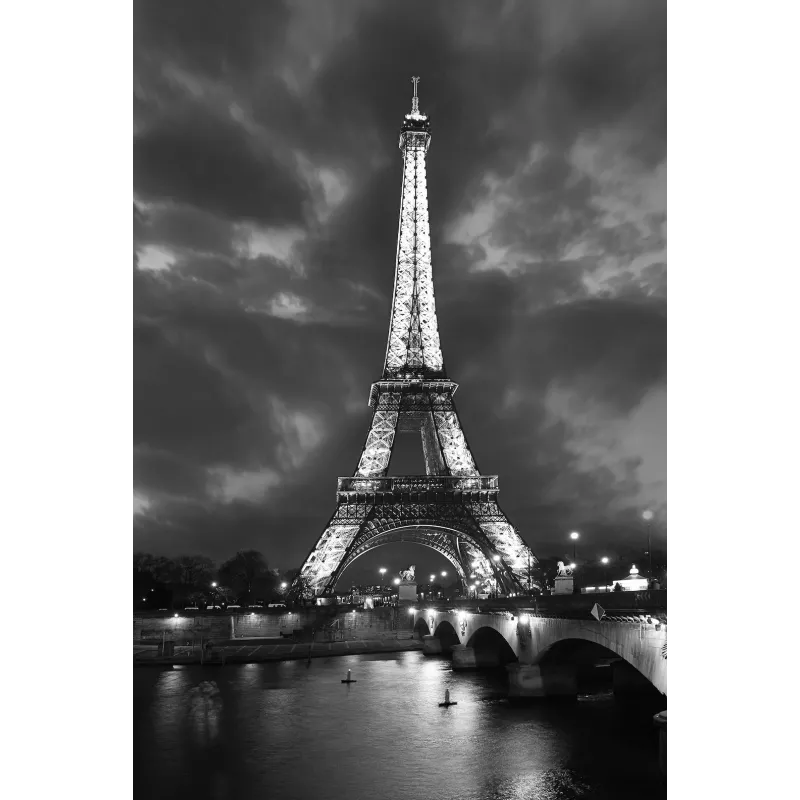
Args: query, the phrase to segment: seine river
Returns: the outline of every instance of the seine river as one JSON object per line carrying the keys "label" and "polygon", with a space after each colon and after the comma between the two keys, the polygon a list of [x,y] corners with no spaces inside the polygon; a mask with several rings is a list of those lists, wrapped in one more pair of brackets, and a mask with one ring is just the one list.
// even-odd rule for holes
{"label": "seine river", "polygon": [[[134,669],[134,797],[139,798],[245,800],[264,798],[287,800],[374,800],[400,797],[410,800],[537,800],[666,798],[659,771],[656,733],[644,714],[632,721],[608,694],[582,695],[576,703],[514,707],[507,704],[503,673],[453,673],[447,660],[427,658],[418,652],[338,657],[300,661],[218,667],[142,668]],[[447,689],[458,704],[447,709],[438,707]],[[342,685],[348,668],[358,683]]]}

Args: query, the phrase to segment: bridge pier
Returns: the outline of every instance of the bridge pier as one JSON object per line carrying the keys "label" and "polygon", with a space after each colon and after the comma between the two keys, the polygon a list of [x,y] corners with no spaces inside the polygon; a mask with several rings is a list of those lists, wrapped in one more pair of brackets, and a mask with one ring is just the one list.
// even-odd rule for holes
{"label": "bridge pier", "polygon": [[664,777],[667,775],[667,710],[659,713],[654,716],[654,723],[659,731],[659,766]]}
{"label": "bridge pier", "polygon": [[451,646],[452,662],[452,670],[463,670],[476,669],[478,665],[476,659],[475,649],[461,644]]}
{"label": "bridge pier", "polygon": [[423,638],[423,654],[427,656],[435,656],[442,655],[442,643],[440,639],[433,635],[425,635]]}
{"label": "bridge pier", "polygon": [[517,663],[513,663],[506,666],[509,682],[509,698],[568,697],[577,698],[577,669],[571,665],[537,665]]}

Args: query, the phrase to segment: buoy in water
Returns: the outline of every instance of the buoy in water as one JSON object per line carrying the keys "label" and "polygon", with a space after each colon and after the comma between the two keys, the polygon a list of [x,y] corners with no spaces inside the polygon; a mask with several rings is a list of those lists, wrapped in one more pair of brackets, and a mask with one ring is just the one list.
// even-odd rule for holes
{"label": "buoy in water", "polygon": [[341,682],[345,684],[348,684],[357,682],[356,680],[352,679],[351,678],[351,670],[348,670],[346,679],[342,679]]}
{"label": "buoy in water", "polygon": [[445,698],[443,703],[438,703],[439,707],[448,707],[452,705],[456,705],[458,701],[450,701],[450,694],[448,689],[445,693]]}

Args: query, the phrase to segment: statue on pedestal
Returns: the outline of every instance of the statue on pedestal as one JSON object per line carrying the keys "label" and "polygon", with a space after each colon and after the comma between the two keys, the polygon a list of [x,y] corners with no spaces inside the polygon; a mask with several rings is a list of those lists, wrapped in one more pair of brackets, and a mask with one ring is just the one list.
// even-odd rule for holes
{"label": "statue on pedestal", "polygon": [[557,576],[567,577],[572,575],[572,570],[565,565],[563,561],[559,561],[557,565]]}
{"label": "statue on pedestal", "polygon": [[406,569],[400,571],[399,576],[402,583],[415,583],[415,565],[411,565]]}

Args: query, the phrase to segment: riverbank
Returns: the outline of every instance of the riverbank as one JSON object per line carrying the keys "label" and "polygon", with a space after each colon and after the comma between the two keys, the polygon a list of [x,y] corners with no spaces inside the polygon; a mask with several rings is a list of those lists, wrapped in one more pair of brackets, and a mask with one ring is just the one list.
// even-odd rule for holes
{"label": "riverbank", "polygon": [[[215,645],[210,655],[204,657],[204,662],[209,664],[254,663],[325,658],[335,656],[392,653],[422,650],[422,641],[414,639],[386,639],[379,639],[305,643],[286,643],[282,640],[256,639],[249,641],[240,639]],[[151,645],[134,645],[133,666],[159,666],[201,664],[200,647],[176,646],[172,656],[158,656],[158,647]]]}

